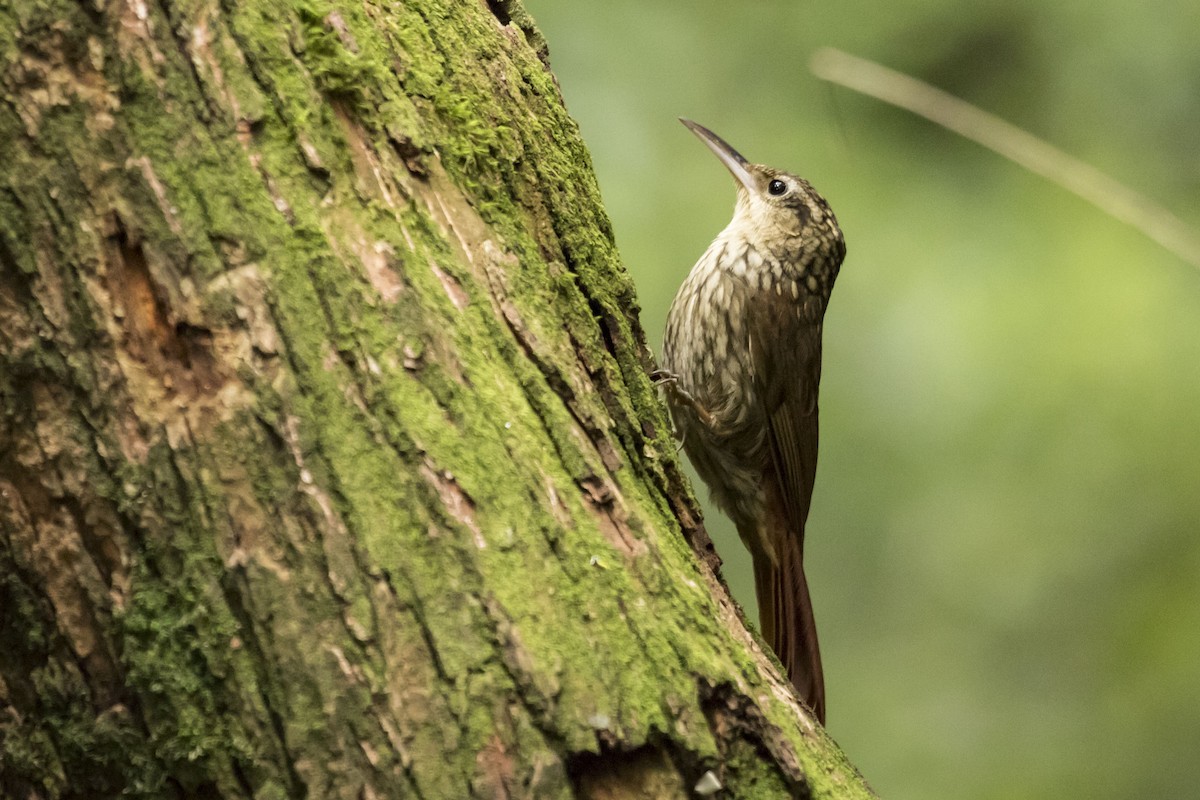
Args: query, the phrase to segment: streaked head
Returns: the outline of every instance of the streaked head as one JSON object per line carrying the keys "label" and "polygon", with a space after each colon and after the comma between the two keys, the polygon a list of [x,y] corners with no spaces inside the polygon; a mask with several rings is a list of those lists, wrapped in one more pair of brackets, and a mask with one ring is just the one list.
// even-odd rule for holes
{"label": "streaked head", "polygon": [[795,175],[765,165],[751,164],[740,153],[712,131],[688,119],[680,119],[682,123],[700,138],[733,175],[738,187],[737,203],[731,227],[738,229],[748,239],[760,241],[768,245],[776,239],[781,246],[799,240],[818,240],[829,250],[828,255],[839,264],[844,254],[844,242],[838,223],[825,199],[805,180]]}

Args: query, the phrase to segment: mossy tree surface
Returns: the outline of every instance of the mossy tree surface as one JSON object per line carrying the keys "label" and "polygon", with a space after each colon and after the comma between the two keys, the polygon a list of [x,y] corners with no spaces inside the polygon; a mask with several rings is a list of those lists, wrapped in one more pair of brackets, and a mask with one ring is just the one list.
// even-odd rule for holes
{"label": "mossy tree surface", "polygon": [[619,263],[583,145],[563,108],[538,34],[517,3],[206,0],[20,0],[0,7],[0,762],[0,795],[16,798],[167,797],[271,798],[686,797],[709,770],[729,797],[869,797],[853,769],[799,708],[720,586],[653,387],[631,283]]}

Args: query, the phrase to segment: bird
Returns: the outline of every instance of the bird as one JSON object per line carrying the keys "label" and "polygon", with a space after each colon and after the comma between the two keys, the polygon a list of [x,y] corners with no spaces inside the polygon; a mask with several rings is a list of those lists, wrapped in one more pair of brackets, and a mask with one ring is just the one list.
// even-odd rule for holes
{"label": "bird", "polygon": [[654,377],[662,385],[678,438],[717,506],[732,519],[753,560],[761,636],[775,651],[798,695],[823,725],[825,721],[824,679],[812,605],[803,569],[804,534],[815,480],[818,445],[818,404],[824,313],[846,252],[843,234],[829,204],[804,178],[768,166],[751,163],[714,132],[688,119],[680,119],[734,175],[737,193],[733,218],[696,263],[676,294],[668,313],[660,366]]}

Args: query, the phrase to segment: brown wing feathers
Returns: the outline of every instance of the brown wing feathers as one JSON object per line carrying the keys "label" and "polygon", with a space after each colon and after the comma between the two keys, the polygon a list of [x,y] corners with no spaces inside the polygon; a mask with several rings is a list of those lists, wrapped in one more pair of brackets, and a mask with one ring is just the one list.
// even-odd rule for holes
{"label": "brown wing feathers", "polygon": [[786,668],[794,686],[819,719],[824,723],[824,687],[818,640],[803,565],[803,536],[815,479],[818,442],[817,389],[820,375],[821,337],[820,323],[802,317],[803,307],[771,295],[758,310],[751,325],[750,336],[756,395],[764,405],[772,465],[765,473],[767,537],[774,547],[774,561],[765,554],[755,554],[755,567],[762,631]]}

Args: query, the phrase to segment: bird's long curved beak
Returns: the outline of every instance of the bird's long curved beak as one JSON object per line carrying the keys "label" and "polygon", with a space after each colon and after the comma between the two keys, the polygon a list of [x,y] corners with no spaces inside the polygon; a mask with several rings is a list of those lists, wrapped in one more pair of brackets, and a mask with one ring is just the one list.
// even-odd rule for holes
{"label": "bird's long curved beak", "polygon": [[731,173],[737,181],[749,191],[753,192],[757,190],[756,184],[752,174],[749,169],[750,165],[742,155],[715,133],[693,121],[681,117],[679,121],[687,127],[702,140]]}

